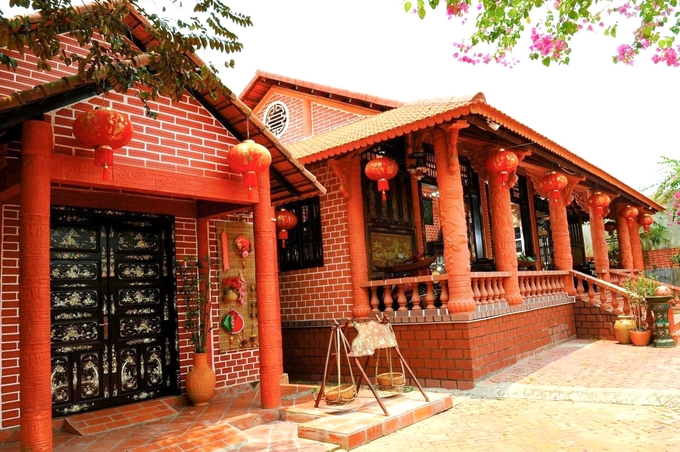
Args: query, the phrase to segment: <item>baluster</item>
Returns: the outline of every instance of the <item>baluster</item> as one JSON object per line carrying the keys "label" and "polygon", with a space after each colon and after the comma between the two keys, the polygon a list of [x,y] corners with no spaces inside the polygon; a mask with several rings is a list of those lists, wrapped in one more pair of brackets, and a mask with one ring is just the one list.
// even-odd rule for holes
{"label": "baluster", "polygon": [[498,277],[492,277],[491,280],[493,284],[493,295],[494,293],[493,302],[497,304],[500,300],[500,291],[498,287],[499,284]]}
{"label": "baluster", "polygon": [[405,290],[405,284],[401,282],[398,285],[398,297],[397,301],[399,306],[397,311],[406,311],[408,310],[406,306],[408,301],[406,297]]}
{"label": "baluster", "polygon": [[387,284],[383,286],[384,289],[383,300],[385,307],[385,312],[393,312],[393,300],[391,292],[391,286]]}
{"label": "baluster", "polygon": [[564,278],[557,276],[556,277],[556,282],[557,292],[566,292],[564,285]]}
{"label": "baluster", "polygon": [[608,288],[603,286],[604,287],[599,287],[599,295],[600,305],[603,309],[607,310],[611,307],[611,303],[609,302],[608,295],[609,290]]}
{"label": "baluster", "polygon": [[370,288],[371,292],[371,295],[370,304],[372,308],[371,311],[378,312],[379,310],[379,300],[377,292],[378,292],[377,287],[372,287]]}
{"label": "baluster", "polygon": [[583,299],[584,289],[583,285],[584,281],[583,278],[576,276],[577,282],[576,286],[577,294],[577,298],[582,299]]}
{"label": "baluster", "polygon": [[500,276],[499,278],[499,283],[500,297],[500,301],[506,302],[504,286],[504,281]]}
{"label": "baluster", "polygon": [[436,298],[433,286],[433,281],[429,280],[431,281],[426,281],[426,282],[427,291],[425,296],[426,308],[424,309],[435,309],[435,305],[434,303],[436,299]]}
{"label": "baluster", "polygon": [[594,284],[592,281],[588,280],[588,300],[591,304],[595,305],[595,300],[596,298],[594,288]]}
{"label": "baluster", "polygon": [[485,287],[485,278],[480,278],[479,281],[480,303],[482,304],[486,304],[487,302],[488,294]]}
{"label": "baluster", "polygon": [[536,284],[536,277],[537,276],[533,275],[528,279],[530,280],[531,296],[531,297],[535,297],[538,293],[538,290]]}
{"label": "baluster", "polygon": [[527,298],[527,291],[526,278],[523,274],[518,276],[518,281],[520,290],[520,294],[523,298]]}
{"label": "baluster", "polygon": [[411,310],[414,311],[420,311],[422,310],[421,305],[421,299],[419,293],[419,282],[415,282],[411,284],[413,289],[412,291],[412,295],[411,300],[412,306]]}
{"label": "baluster", "polygon": [[440,294],[440,298],[441,306],[445,308],[449,299],[448,290],[448,280],[440,280],[439,282],[441,289]]}
{"label": "baluster", "polygon": [[540,276],[541,280],[541,295],[546,295],[550,293],[549,282],[549,275],[544,273]]}
{"label": "baluster", "polygon": [[617,314],[621,314],[619,299],[619,294],[615,291],[611,291],[611,300],[612,312]]}
{"label": "baluster", "polygon": [[629,300],[627,295],[622,295],[623,303],[623,311],[625,315],[630,315],[631,311],[630,312],[630,307]]}
{"label": "baluster", "polygon": [[552,274],[547,274],[545,278],[546,279],[547,293],[548,294],[552,294],[555,292],[554,275]]}
{"label": "baluster", "polygon": [[480,279],[477,277],[471,279],[471,284],[472,288],[473,296],[474,299],[476,304],[480,304],[480,296],[479,283]]}
{"label": "baluster", "polygon": [[489,303],[493,303],[493,295],[492,278],[490,277],[485,277],[485,283],[487,294],[487,304]]}

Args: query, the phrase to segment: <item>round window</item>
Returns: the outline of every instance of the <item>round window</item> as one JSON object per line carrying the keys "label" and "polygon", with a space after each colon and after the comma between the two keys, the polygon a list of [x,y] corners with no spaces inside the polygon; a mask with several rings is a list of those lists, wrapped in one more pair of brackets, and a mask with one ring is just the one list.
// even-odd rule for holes
{"label": "round window", "polygon": [[269,131],[273,133],[275,136],[280,137],[286,130],[288,123],[288,111],[286,105],[280,101],[276,101],[269,105],[264,116],[264,122]]}

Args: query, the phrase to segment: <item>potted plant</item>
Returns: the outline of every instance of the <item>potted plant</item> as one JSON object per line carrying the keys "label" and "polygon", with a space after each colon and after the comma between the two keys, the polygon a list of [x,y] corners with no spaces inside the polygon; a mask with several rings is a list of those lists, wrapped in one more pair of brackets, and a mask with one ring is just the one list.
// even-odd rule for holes
{"label": "potted plant", "polygon": [[636,278],[629,277],[624,282],[624,288],[628,293],[628,298],[630,309],[630,313],[634,326],[629,333],[631,342],[637,346],[643,346],[648,344],[651,338],[651,332],[648,327],[647,317],[648,305],[647,298],[653,295],[658,282],[655,277],[647,277],[643,275]]}
{"label": "potted plant", "polygon": [[187,395],[195,406],[202,406],[207,404],[214,394],[216,379],[214,371],[207,363],[206,349],[207,341],[211,331],[210,320],[211,291],[210,272],[216,265],[217,261],[209,258],[199,259],[194,256],[187,256],[184,260],[176,261],[175,266],[180,293],[185,309],[184,313],[185,317],[184,327],[189,333],[189,341],[194,348],[193,367],[186,375],[186,381]]}
{"label": "potted plant", "polygon": [[225,288],[225,301],[235,301],[239,300],[241,282],[239,276],[228,276],[222,280],[222,284]]}

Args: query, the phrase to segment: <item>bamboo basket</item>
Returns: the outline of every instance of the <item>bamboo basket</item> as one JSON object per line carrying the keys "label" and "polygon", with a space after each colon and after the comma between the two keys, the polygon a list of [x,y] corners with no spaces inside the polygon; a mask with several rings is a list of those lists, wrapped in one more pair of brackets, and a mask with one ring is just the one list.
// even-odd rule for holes
{"label": "bamboo basket", "polygon": [[344,384],[342,385],[333,387],[329,389],[324,389],[324,399],[329,403],[339,403],[350,402],[356,397],[356,393],[354,384]]}
{"label": "bamboo basket", "polygon": [[378,385],[380,389],[392,389],[395,387],[403,386],[405,381],[404,374],[396,372],[388,372],[386,373],[382,373],[377,376]]}

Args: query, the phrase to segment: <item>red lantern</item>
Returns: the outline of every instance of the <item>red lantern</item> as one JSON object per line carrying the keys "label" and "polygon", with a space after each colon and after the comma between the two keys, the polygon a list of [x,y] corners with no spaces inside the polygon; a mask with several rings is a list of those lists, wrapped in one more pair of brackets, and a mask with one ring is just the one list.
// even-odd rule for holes
{"label": "red lantern", "polygon": [[645,214],[640,217],[638,221],[641,226],[643,226],[645,232],[649,232],[650,227],[654,222],[654,217],[648,214]]}
{"label": "red lantern", "polygon": [[600,216],[604,215],[604,209],[608,207],[611,201],[609,196],[598,191],[596,191],[589,197],[587,201],[588,205],[596,210],[596,214]]}
{"label": "red lantern", "polygon": [[243,181],[248,190],[248,199],[252,199],[252,187],[257,187],[257,179],[256,174],[266,170],[270,165],[272,160],[271,155],[267,148],[251,140],[245,140],[229,150],[228,159],[229,166],[235,171],[243,173]]}
{"label": "red lantern", "polygon": [[519,163],[519,159],[513,152],[502,149],[489,155],[486,161],[486,169],[495,174],[498,174],[503,186],[506,186],[509,178],[509,174],[516,169]]}
{"label": "red lantern", "polygon": [[73,132],[76,138],[86,146],[95,149],[94,165],[103,168],[103,180],[110,180],[110,169],[113,165],[113,150],[126,145],[131,140],[133,133],[133,127],[127,116],[106,108],[97,108],[97,109],[81,113],[75,120],[73,124]]}
{"label": "red lantern", "polygon": [[541,189],[552,194],[552,198],[556,203],[560,198],[560,191],[566,187],[568,183],[568,179],[564,174],[554,171],[550,171],[542,177],[539,183]]}
{"label": "red lantern", "polygon": [[378,155],[377,157],[368,162],[365,168],[365,173],[368,178],[375,181],[378,181],[378,190],[382,192],[382,201],[386,201],[386,194],[385,192],[389,190],[389,183],[388,181],[396,176],[398,172],[398,165],[396,161],[388,157]]}
{"label": "red lantern", "polygon": [[276,213],[276,227],[278,231],[278,239],[282,240],[282,248],[286,248],[286,241],[288,238],[288,230],[294,228],[297,224],[298,220],[295,214],[284,209],[282,209]]}
{"label": "red lantern", "polygon": [[626,219],[628,226],[632,226],[635,219],[638,215],[639,213],[638,209],[632,206],[628,205],[620,211],[620,216]]}

